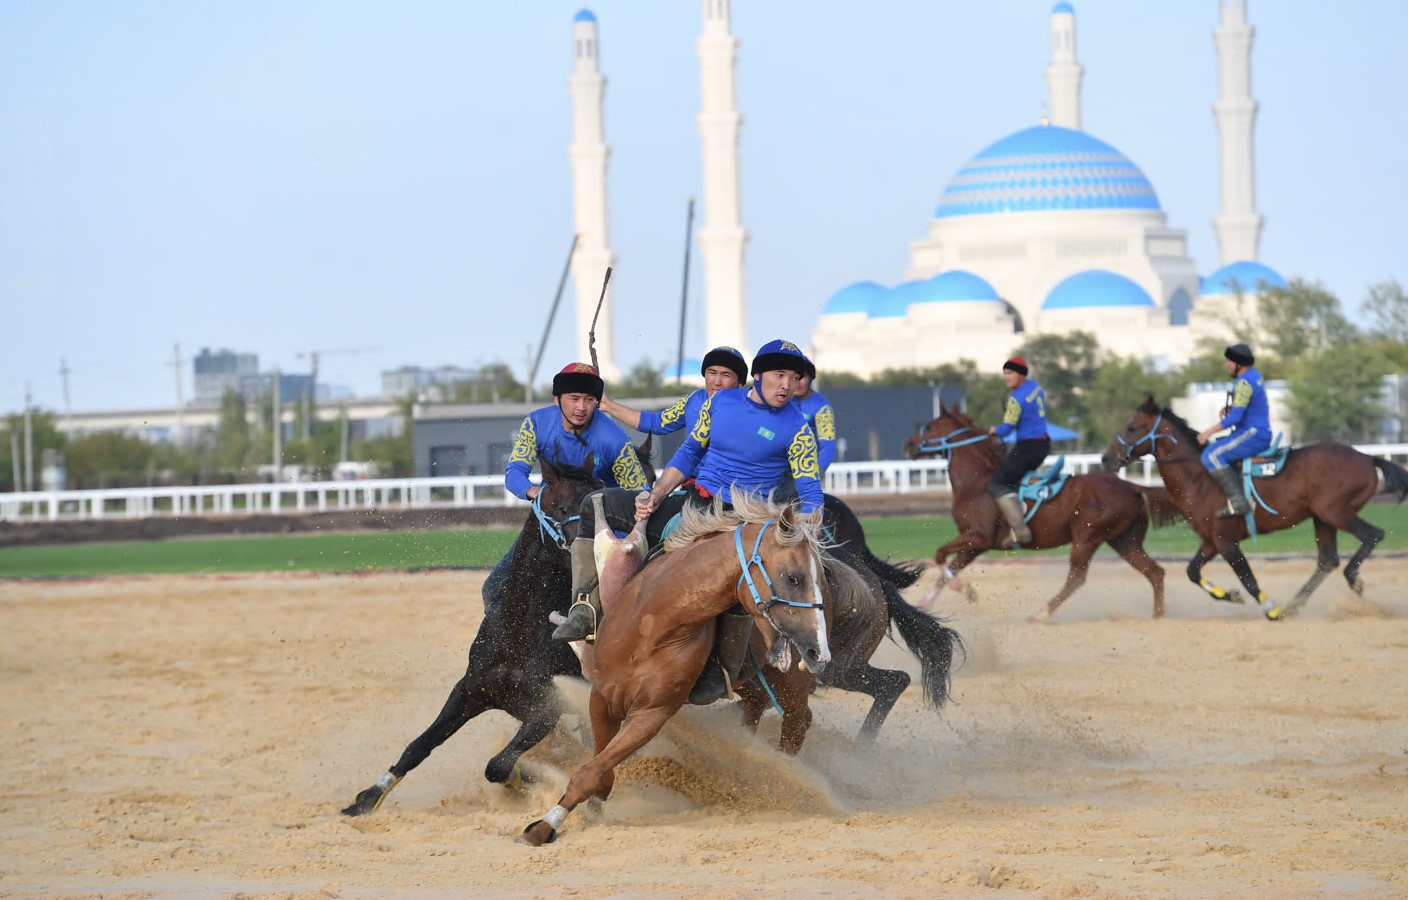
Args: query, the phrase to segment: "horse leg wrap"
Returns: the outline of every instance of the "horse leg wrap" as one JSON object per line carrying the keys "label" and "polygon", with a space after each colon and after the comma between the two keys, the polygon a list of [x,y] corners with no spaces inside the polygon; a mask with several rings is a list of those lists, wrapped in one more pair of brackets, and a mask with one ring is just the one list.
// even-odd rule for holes
{"label": "horse leg wrap", "polygon": [[1282,619],[1282,611],[1277,604],[1269,600],[1264,591],[1260,591],[1257,598],[1258,605],[1262,607],[1265,618],[1269,620],[1276,621]]}
{"label": "horse leg wrap", "polygon": [[1223,588],[1210,582],[1205,578],[1201,578],[1199,584],[1206,592],[1216,600],[1227,600],[1227,591]]}
{"label": "horse leg wrap", "polygon": [[542,820],[556,831],[561,827],[570,811],[559,804],[556,804],[544,815]]}

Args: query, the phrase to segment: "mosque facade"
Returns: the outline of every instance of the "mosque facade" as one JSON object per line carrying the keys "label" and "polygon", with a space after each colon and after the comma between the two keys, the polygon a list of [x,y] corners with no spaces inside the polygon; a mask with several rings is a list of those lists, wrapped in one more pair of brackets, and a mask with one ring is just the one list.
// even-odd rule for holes
{"label": "mosque facade", "polygon": [[1256,258],[1263,219],[1255,210],[1252,141],[1256,104],[1250,94],[1250,51],[1253,32],[1246,19],[1246,0],[1220,0],[1220,21],[1214,33],[1219,72],[1219,97],[1213,108],[1219,131],[1221,205],[1215,224],[1222,264],[1202,278],[1187,251],[1187,232],[1170,226],[1152,183],[1131,159],[1082,127],[1079,92],[1084,73],[1076,57],[1075,9],[1063,0],[1050,11],[1051,60],[1046,70],[1050,119],[992,142],[959,170],[943,191],[926,234],[910,244],[910,267],[894,286],[865,281],[843,287],[824,303],[813,332],[811,352],[821,371],[845,371],[868,377],[890,368],[925,368],[969,358],[984,366],[1007,357],[1030,336],[1085,331],[1095,334],[1104,348],[1160,370],[1188,363],[1203,336],[1226,336],[1225,321],[1237,299],[1286,285],[1281,276]]}

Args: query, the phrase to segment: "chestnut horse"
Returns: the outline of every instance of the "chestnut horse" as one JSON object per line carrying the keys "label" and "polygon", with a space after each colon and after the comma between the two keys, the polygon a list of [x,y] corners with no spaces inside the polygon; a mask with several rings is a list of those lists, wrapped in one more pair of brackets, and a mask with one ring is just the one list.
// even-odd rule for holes
{"label": "chestnut horse", "polygon": [[1397,493],[1400,503],[1408,493],[1408,470],[1390,461],[1374,458],[1340,442],[1324,442],[1292,449],[1280,474],[1255,480],[1256,493],[1266,500],[1264,505],[1252,499],[1255,528],[1259,534],[1278,531],[1312,518],[1318,554],[1316,571],[1283,610],[1262,592],[1239,543],[1249,535],[1246,518],[1224,519],[1215,516],[1227,500],[1202,464],[1197,432],[1171,410],[1159,407],[1149,394],[1103,455],[1106,471],[1113,471],[1143,454],[1153,454],[1167,489],[1203,544],[1187,566],[1187,576],[1216,600],[1241,603],[1244,598],[1201,577],[1204,564],[1221,554],[1268,619],[1276,619],[1296,613],[1329,573],[1338,568],[1337,530],[1353,534],[1361,543],[1343,572],[1348,584],[1360,596],[1365,586],[1358,570],[1385,533],[1357,514],[1381,489]]}
{"label": "chestnut horse", "polygon": [[[1153,618],[1165,615],[1164,569],[1145,552],[1143,544],[1150,522],[1157,528],[1178,520],[1178,510],[1164,489],[1140,487],[1103,472],[1072,476],[1059,494],[1043,503],[1028,523],[1034,538],[1029,548],[1040,549],[1071,545],[1068,576],[1062,588],[1031,621],[1047,620],[1085,582],[1092,557],[1101,543],[1106,543],[1149,581],[1153,588]],[[1003,444],[955,407],[948,407],[906,442],[904,451],[910,459],[936,455],[946,456],[952,493],[952,516],[960,531],[956,538],[936,550],[935,561],[941,567],[940,580],[923,602],[931,607],[945,586],[957,582],[958,574],[981,554],[997,546],[1001,532],[1007,528],[988,489],[988,479],[1004,458]],[[955,561],[945,565],[951,552]]]}
{"label": "chestnut horse", "polygon": [[716,617],[739,603],[749,613],[766,644],[768,664],[785,671],[795,665],[819,674],[832,660],[826,620],[827,591],[821,556],[819,521],[799,516],[794,505],[780,506],[735,493],[730,513],[715,504],[712,514],[686,507],[680,524],[666,545],[675,547],[631,578],[616,599],[614,614],[604,616],[598,629],[594,651],[595,671],[589,705],[596,755],[572,775],[563,797],[543,818],[529,825],[518,840],[536,847],[553,840],[567,815],[586,798],[609,798],[616,766],[651,740],[684,704],[713,647]]}

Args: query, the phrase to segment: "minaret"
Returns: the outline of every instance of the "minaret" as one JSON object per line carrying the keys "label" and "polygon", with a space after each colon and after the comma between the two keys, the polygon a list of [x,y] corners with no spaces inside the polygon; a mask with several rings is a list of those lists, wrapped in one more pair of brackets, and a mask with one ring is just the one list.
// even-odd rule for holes
{"label": "minaret", "polygon": [[1052,8],[1050,27],[1051,47],[1051,61],[1046,70],[1050,110],[1050,124],[1074,130],[1081,129],[1080,92],[1083,70],[1076,59],[1075,25],[1074,9],[1070,3],[1062,0]]}
{"label": "minaret", "polygon": [[1258,258],[1259,239],[1264,219],[1256,212],[1254,194],[1253,128],[1258,105],[1251,97],[1251,47],[1254,31],[1247,23],[1246,0],[1221,0],[1220,23],[1213,33],[1218,62],[1219,94],[1213,109],[1219,134],[1221,201],[1220,212],[1214,221],[1223,264]]}
{"label": "minaret", "polygon": [[707,346],[733,346],[748,354],[743,264],[748,232],[741,226],[738,145],[741,117],[736,109],[735,74],[738,41],[730,32],[729,0],[703,0],[703,31],[696,44],[701,66],[701,110],[698,120],[702,141],[704,211],[699,241],[704,264],[704,278]]}
{"label": "minaret", "polygon": [[[595,15],[586,8],[576,14],[573,25],[574,69],[568,81],[573,107],[573,140],[568,152],[573,174],[575,225],[579,240],[571,263],[575,286],[577,321],[577,361],[590,362],[589,333],[607,267],[614,265],[615,258],[608,241],[606,203],[606,170],[610,151],[604,140],[603,103],[605,80],[599,69],[597,23]],[[609,380],[619,377],[613,350],[613,300],[610,288],[597,319],[596,342],[602,377]]]}

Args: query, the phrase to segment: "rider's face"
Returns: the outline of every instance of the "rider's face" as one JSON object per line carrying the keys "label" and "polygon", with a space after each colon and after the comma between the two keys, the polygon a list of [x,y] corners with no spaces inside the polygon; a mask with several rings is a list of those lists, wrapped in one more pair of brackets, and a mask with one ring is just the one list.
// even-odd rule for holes
{"label": "rider's face", "polygon": [[1238,364],[1229,359],[1224,359],[1224,366],[1229,376],[1236,377],[1237,374]]}
{"label": "rider's face", "polygon": [[805,397],[810,393],[812,381],[810,377],[803,375],[798,381],[794,391],[794,396],[800,398]]}
{"label": "rider's face", "polygon": [[719,390],[725,390],[735,388],[740,384],[737,375],[733,370],[725,366],[709,366],[704,370],[705,388],[711,394]]}
{"label": "rider's face", "polygon": [[759,375],[761,399],[770,406],[774,408],[782,408],[791,400],[802,377],[799,373],[784,369],[764,372]]}
{"label": "rider's face", "polygon": [[598,403],[597,399],[589,393],[562,393],[558,398],[558,405],[565,421],[575,429],[585,428],[590,422],[596,410]]}
{"label": "rider's face", "polygon": [[1010,390],[1014,389],[1020,384],[1024,377],[1015,371],[1008,369],[1003,369],[1002,376],[1006,387]]}

